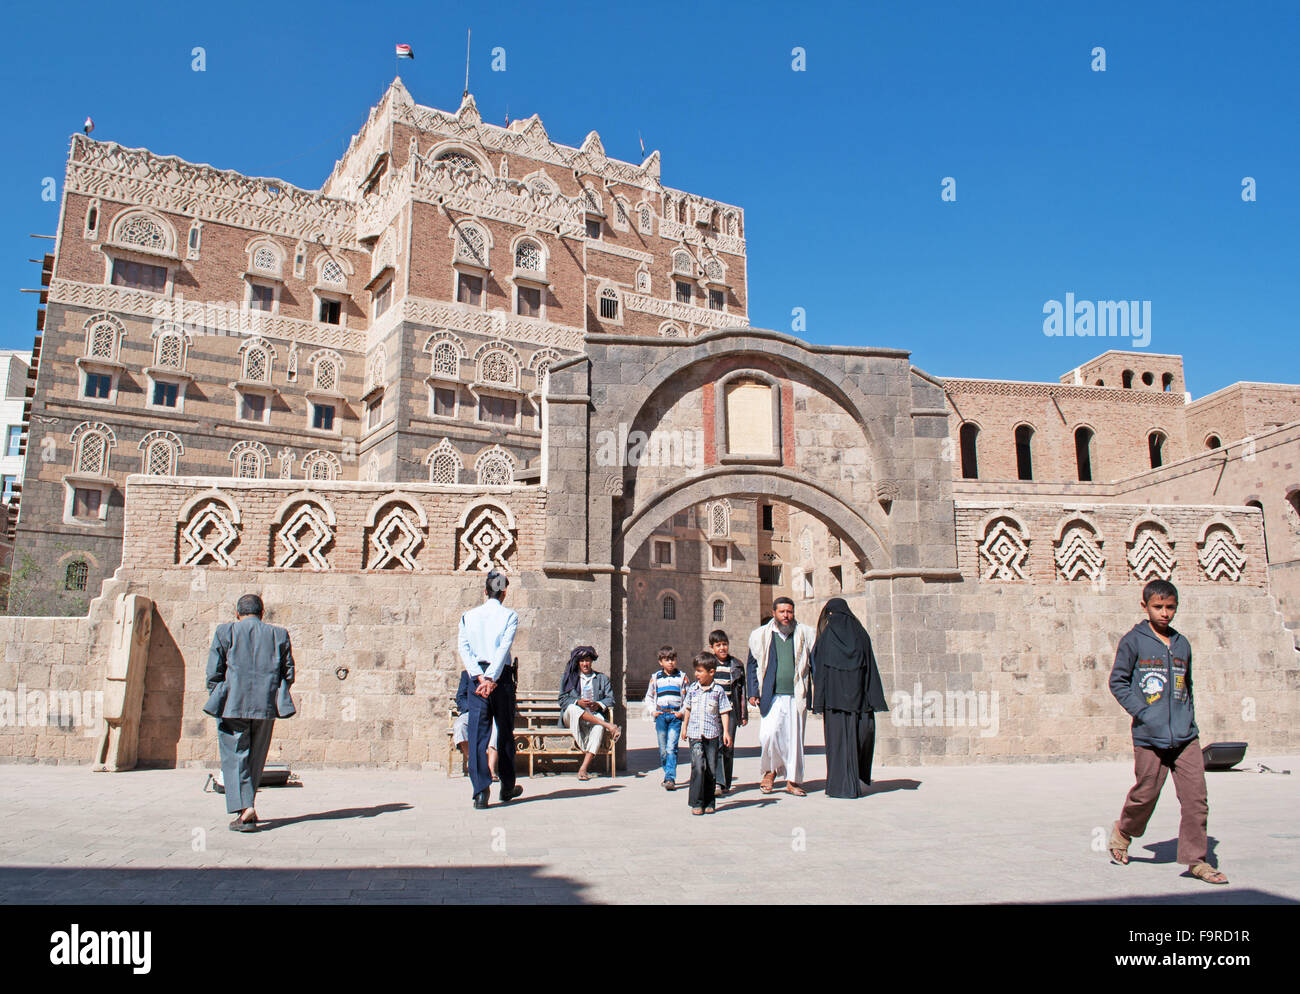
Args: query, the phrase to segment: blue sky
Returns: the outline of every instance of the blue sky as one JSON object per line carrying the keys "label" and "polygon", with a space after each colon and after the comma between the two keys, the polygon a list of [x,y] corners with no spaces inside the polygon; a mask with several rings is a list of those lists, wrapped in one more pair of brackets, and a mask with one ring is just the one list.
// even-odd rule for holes
{"label": "blue sky", "polygon": [[[25,261],[44,250],[28,233],[54,233],[59,203],[41,201],[42,178],[62,180],[68,137],[90,113],[99,138],[317,188],[394,74],[393,45],[407,41],[418,57],[401,65],[403,79],[418,102],[455,109],[463,84],[466,28],[472,28],[471,89],[486,120],[540,115],[553,139],[574,145],[595,128],[612,156],[639,160],[638,133],[662,154],[663,182],[746,208],[751,324],[790,331],[792,308],[804,307],[811,342],[910,348],[915,364],[938,375],[1051,380],[1107,347],[1128,347],[1128,339],[1047,338],[1042,329],[1047,300],[1151,300],[1151,351],[1185,355],[1188,387],[1197,397],[1236,380],[1300,381],[1295,300],[1300,260],[1300,3],[950,3],[653,5],[495,3],[489,9],[423,4],[346,5],[322,0],[311,5],[233,4],[164,16],[158,4],[77,3],[9,9],[0,50],[0,82],[9,147],[0,164],[1,347],[29,348],[34,321],[37,268]],[[1256,179],[1257,202],[1242,202],[1242,180]],[[940,200],[943,177],[956,181],[956,202]],[[1106,71],[1091,70],[1095,46],[1106,48]],[[206,71],[191,70],[193,47],[205,49]],[[505,50],[506,71],[489,70],[497,46]],[[806,71],[792,71],[794,47],[805,49]]]}

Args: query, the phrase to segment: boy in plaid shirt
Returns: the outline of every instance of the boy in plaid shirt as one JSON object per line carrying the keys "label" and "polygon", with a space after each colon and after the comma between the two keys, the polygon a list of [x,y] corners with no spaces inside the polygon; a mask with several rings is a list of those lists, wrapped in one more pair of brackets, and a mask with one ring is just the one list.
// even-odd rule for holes
{"label": "boy in plaid shirt", "polygon": [[732,707],[726,691],[713,680],[718,662],[712,653],[702,652],[694,658],[695,681],[684,694],[680,715],[690,746],[692,771],[689,794],[689,802],[694,816],[714,812],[716,786],[719,776],[720,745],[729,747],[732,741],[730,728]]}

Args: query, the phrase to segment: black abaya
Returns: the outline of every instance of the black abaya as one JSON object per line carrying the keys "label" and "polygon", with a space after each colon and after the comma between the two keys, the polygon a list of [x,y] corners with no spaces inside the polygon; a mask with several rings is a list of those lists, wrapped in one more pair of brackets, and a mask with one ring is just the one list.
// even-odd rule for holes
{"label": "black abaya", "polygon": [[827,796],[854,798],[864,796],[871,779],[875,732],[874,712],[886,710],[882,685],[869,636],[841,597],[828,602],[819,620],[817,638],[814,648],[814,686],[813,711],[824,715],[827,770]]}
{"label": "black abaya", "polygon": [[870,785],[875,733],[875,718],[871,712],[862,713],[832,710],[824,712],[824,725],[827,765],[826,795],[833,797],[857,798],[865,795],[866,787]]}

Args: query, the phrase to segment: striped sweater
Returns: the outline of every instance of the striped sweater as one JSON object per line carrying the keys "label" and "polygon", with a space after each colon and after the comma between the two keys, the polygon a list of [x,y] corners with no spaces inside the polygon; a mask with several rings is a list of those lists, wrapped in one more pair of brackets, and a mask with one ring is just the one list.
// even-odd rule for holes
{"label": "striped sweater", "polygon": [[645,706],[656,714],[663,711],[677,711],[681,709],[683,693],[689,681],[680,669],[671,675],[666,674],[662,668],[651,676],[644,702]]}

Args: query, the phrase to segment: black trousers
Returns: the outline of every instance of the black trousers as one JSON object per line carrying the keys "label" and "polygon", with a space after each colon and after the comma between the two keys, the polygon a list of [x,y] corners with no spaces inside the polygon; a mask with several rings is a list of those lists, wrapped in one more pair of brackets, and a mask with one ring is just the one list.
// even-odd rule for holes
{"label": "black trousers", "polygon": [[506,667],[492,693],[486,699],[471,691],[468,700],[468,763],[472,789],[475,795],[489,788],[492,781],[487,758],[487,750],[493,725],[497,727],[498,772],[501,797],[512,795],[516,782],[514,724],[516,693],[512,671]]}
{"label": "black trousers", "polygon": [[724,790],[729,790],[732,783],[734,764],[734,746],[719,745],[719,758],[717,783]]}
{"label": "black trousers", "polygon": [[706,808],[714,805],[720,764],[721,737],[706,739],[690,739],[691,775],[689,794],[689,804],[691,808],[702,807]]}

